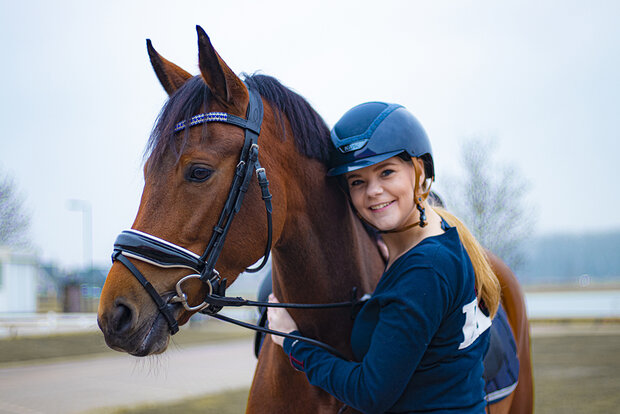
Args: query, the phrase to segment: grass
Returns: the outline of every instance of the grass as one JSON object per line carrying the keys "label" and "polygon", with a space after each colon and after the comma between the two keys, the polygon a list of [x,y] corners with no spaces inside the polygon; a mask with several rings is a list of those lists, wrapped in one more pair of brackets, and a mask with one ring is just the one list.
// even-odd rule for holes
{"label": "grass", "polygon": [[[0,364],[19,362],[38,361],[47,359],[66,358],[72,358],[96,354],[117,353],[108,348],[100,331],[35,337],[24,337],[0,339]],[[186,345],[219,342],[242,338],[249,338],[254,333],[234,326],[222,324],[218,321],[211,321],[198,328],[182,328],[180,332],[173,336],[172,342],[179,345]]]}

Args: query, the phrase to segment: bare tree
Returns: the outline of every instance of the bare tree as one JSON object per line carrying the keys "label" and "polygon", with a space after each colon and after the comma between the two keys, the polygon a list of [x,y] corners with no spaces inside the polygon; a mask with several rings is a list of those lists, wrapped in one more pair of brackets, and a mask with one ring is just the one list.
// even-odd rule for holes
{"label": "bare tree", "polygon": [[469,228],[481,244],[503,259],[510,267],[517,268],[525,262],[524,242],[531,233],[535,221],[532,208],[528,208],[525,198],[529,188],[528,182],[515,166],[510,164],[500,164],[494,160],[496,141],[473,138],[465,141],[461,147],[461,159],[462,175],[448,179],[446,198],[450,208]]}
{"label": "bare tree", "polygon": [[25,209],[23,197],[18,194],[16,184],[10,176],[2,174],[0,170],[0,245],[7,245],[17,247],[26,247],[30,245],[28,232],[30,227],[30,213]]}

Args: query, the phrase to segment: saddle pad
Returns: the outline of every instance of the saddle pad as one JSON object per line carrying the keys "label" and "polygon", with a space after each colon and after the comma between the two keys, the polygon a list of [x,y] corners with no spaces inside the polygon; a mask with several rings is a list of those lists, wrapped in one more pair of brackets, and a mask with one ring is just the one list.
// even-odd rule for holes
{"label": "saddle pad", "polygon": [[508,396],[516,388],[518,381],[519,364],[516,345],[513,334],[507,319],[507,316],[501,304],[491,326],[489,348],[484,359],[484,373],[486,400],[489,404],[497,402]]}

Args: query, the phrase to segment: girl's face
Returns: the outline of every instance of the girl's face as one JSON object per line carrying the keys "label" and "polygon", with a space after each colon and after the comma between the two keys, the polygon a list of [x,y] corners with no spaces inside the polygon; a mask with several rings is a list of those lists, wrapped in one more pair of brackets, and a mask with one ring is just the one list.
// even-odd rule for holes
{"label": "girl's face", "polygon": [[369,223],[378,229],[383,231],[396,229],[410,223],[413,214],[416,209],[414,201],[415,170],[413,164],[396,156],[377,164],[345,174],[352,202],[358,213]]}

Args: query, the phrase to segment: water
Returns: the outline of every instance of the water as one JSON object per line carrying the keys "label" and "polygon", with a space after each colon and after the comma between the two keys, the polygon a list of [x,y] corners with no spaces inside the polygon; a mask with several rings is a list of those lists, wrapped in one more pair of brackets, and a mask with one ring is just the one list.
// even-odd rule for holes
{"label": "water", "polygon": [[529,318],[601,318],[620,317],[620,290],[601,290],[591,291],[548,292],[538,292],[526,293],[526,305]]}

